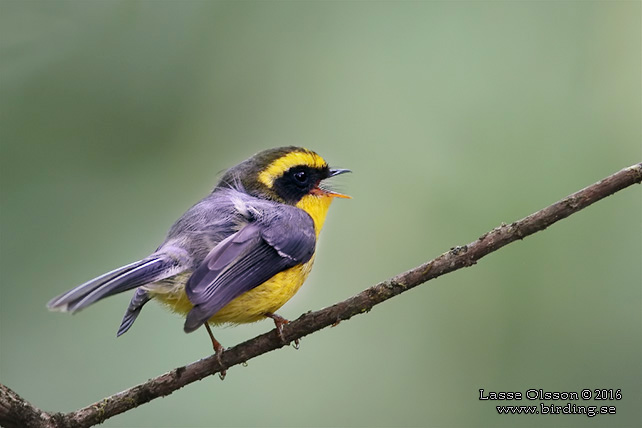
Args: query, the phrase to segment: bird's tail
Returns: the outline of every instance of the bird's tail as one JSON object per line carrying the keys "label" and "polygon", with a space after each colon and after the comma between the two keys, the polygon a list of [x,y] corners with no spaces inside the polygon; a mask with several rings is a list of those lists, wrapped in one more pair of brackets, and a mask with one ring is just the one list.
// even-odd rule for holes
{"label": "bird's tail", "polygon": [[48,302],[47,306],[51,310],[74,313],[103,298],[135,288],[145,284],[166,278],[181,271],[176,260],[157,258],[145,259],[132,263],[109,272],[76,287]]}

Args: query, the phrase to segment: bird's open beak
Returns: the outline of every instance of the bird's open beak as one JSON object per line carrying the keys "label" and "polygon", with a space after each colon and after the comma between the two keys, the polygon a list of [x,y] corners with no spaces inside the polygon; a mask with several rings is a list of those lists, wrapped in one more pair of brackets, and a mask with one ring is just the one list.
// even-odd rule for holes
{"label": "bird's open beak", "polygon": [[333,177],[344,173],[348,173],[352,172],[351,170],[347,169],[332,169],[331,168],[329,177]]}
{"label": "bird's open beak", "polygon": [[[340,198],[351,199],[351,196],[346,195],[326,189],[321,187],[317,187],[311,192],[314,194]],[[345,173],[352,172],[351,170],[347,169],[331,169],[328,178],[329,178]]]}

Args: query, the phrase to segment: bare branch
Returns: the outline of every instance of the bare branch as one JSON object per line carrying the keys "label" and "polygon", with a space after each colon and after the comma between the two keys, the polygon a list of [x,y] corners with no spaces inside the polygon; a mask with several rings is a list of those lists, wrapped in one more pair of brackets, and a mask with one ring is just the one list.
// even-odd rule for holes
{"label": "bare branch", "polygon": [[45,412],[33,406],[8,387],[0,384],[0,425],[6,428],[12,428],[50,426],[53,427],[57,425],[51,423],[51,417]]}
{"label": "bare branch", "polygon": [[[426,263],[373,286],[346,300],[318,311],[305,313],[296,320],[283,327],[283,336],[288,343],[331,325],[335,325],[356,315],[367,312],[374,306],[429,280],[461,268],[474,265],[478,260],[506,245],[544,229],[556,222],[620,190],[642,181],[642,162],[614,174],[512,224],[502,224],[467,245],[454,247],[449,251]],[[268,352],[285,346],[276,331],[272,330],[227,350],[221,356],[220,363],[214,355],[176,369],[124,391],[113,395],[89,406],[66,414],[44,412],[34,407],[8,388],[0,385],[0,425],[8,427],[89,427],[159,397],[166,396],[186,385]]]}

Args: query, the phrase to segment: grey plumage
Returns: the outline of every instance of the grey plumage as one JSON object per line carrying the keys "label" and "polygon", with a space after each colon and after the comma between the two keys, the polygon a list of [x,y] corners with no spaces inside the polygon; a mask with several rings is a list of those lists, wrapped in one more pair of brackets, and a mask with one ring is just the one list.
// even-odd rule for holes
{"label": "grey plumage", "polygon": [[187,316],[184,328],[186,332],[194,331],[232,300],[241,294],[266,281],[283,270],[309,261],[313,254],[316,242],[313,222],[309,215],[300,209],[288,206],[275,207],[270,203],[262,210],[258,210],[262,215],[253,222],[246,225],[238,232],[228,237],[214,248],[191,276],[186,285],[186,293],[194,307]]}
{"label": "grey plumage", "polygon": [[294,165],[270,182],[260,179],[259,174],[267,167],[287,155],[295,152],[320,159],[317,155],[302,148],[283,147],[264,151],[226,171],[213,191],[189,209],[171,227],[165,239],[155,252],[143,259],[116,269],[89,281],[53,299],[47,304],[50,309],[74,313],[103,298],[132,289],[136,289],[118,330],[119,336],[129,330],[146,303],[158,295],[163,299],[168,295],[175,296],[177,292],[183,297],[183,288],[193,308],[188,314],[184,326],[186,332],[194,331],[235,298],[261,284],[280,272],[311,260],[316,246],[315,224],[308,213],[295,206],[302,197],[314,191],[325,191],[317,186],[323,180],[348,170],[330,170],[322,159],[321,163]]}
{"label": "grey plumage", "polygon": [[[263,282],[282,270],[308,260],[313,254],[316,241],[312,219],[306,212],[295,207],[280,205],[276,202],[253,197],[239,190],[227,187],[217,187],[212,193],[189,209],[171,228],[165,240],[154,253],[145,259],[111,271],[51,300],[48,304],[49,309],[76,312],[105,297],[138,287],[121,322],[117,335],[125,333],[133,324],[145,303],[152,299],[147,290],[159,287],[171,287],[173,277],[179,274],[195,272],[189,282],[186,291],[195,307],[186,319],[185,331],[190,332],[201,326],[207,319],[237,296]],[[213,252],[210,259],[222,259],[210,266],[203,261],[217,247],[219,252]],[[228,240],[230,246],[219,246],[225,239],[235,237],[237,241]],[[234,247],[234,252],[222,251]]]}
{"label": "grey plumage", "polygon": [[85,283],[51,300],[48,304],[49,308],[63,311],[76,312],[103,298],[152,282],[165,278],[176,266],[175,262],[163,259],[158,255],[124,266]]}
{"label": "grey plumage", "polygon": [[128,331],[133,324],[145,304],[152,299],[152,298],[146,290],[140,287],[139,286],[134,294],[129,305],[117,332],[117,337],[123,334]]}

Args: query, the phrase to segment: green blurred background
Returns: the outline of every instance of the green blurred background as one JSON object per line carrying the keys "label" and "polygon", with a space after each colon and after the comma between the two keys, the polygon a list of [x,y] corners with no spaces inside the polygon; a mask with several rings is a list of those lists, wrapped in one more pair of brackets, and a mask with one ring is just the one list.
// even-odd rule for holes
{"label": "green blurred background", "polygon": [[[174,220],[212,188],[222,170],[265,148],[293,144],[315,149],[333,165],[355,171],[336,180],[338,189],[355,197],[334,203],[320,242],[315,270],[302,290],[279,312],[287,318],[340,301],[375,283],[472,240],[501,223],[514,221],[641,159],[641,2],[128,2],[14,2],[0,1],[1,207],[0,381],[46,411],[71,411],[211,353],[206,333],[183,334],[181,319],[150,303],[131,331],[117,340],[115,333],[130,297],[129,292],[104,301],[75,316],[47,312],[44,304],[54,296],[96,275],[144,256],[155,249]],[[104,423],[106,427],[244,426],[611,426],[637,426],[642,417],[642,203],[638,186],[617,194],[544,231],[493,254],[475,266],[435,280],[340,325],[305,338],[299,352],[287,347],[230,370],[224,383],[211,377]],[[623,398],[616,402],[573,402],[616,405],[617,415],[590,418],[580,415],[497,416],[494,403],[478,401],[479,388],[495,391],[621,389]],[[228,347],[273,328],[269,322],[219,330],[216,336]]]}

